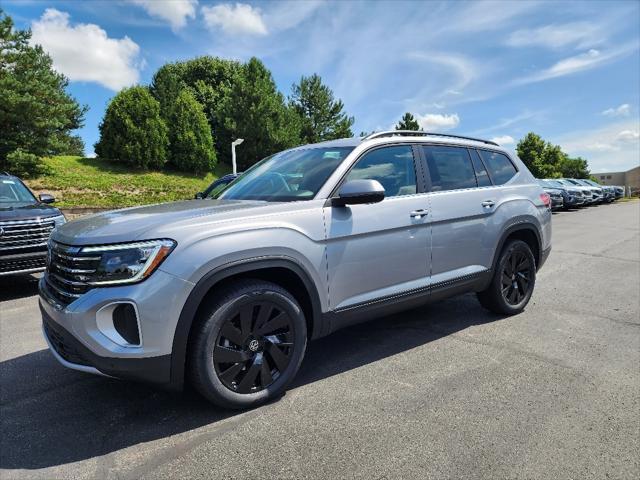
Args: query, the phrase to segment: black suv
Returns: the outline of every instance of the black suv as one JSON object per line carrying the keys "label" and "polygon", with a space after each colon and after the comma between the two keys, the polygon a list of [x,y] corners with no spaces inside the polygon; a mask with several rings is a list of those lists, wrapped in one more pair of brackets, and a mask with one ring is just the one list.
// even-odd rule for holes
{"label": "black suv", "polygon": [[47,247],[47,241],[52,230],[57,226],[65,223],[65,218],[59,209],[48,204],[55,202],[54,196],[41,193],[37,199],[20,179],[7,173],[0,172],[0,276],[16,273],[31,273],[45,270]]}

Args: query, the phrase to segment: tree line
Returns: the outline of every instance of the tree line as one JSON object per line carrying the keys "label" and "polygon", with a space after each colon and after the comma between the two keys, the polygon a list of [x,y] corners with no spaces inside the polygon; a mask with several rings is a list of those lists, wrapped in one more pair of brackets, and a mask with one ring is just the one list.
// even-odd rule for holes
{"label": "tree line", "polygon": [[[117,93],[110,102],[100,125],[100,139],[95,145],[95,153],[102,158],[146,169],[174,169],[201,174],[212,170],[219,161],[230,163],[230,143],[242,137],[244,142],[237,152],[238,167],[242,170],[269,155],[293,146],[352,136],[353,117],[345,113],[343,104],[316,73],[293,84],[288,98],[279,92],[271,73],[259,59],[253,57],[246,63],[208,56],[163,65],[154,75],[150,85],[126,88]],[[67,91],[68,78],[53,69],[51,59],[40,46],[29,45],[31,31],[15,29],[12,19],[0,9],[0,168],[25,177],[42,173],[46,167],[43,157],[63,154],[84,156],[84,143],[73,131],[82,126],[87,107],[79,104]],[[589,173],[587,160],[572,157],[534,133],[528,133],[518,144],[516,149],[520,157],[536,177],[565,177],[587,178]],[[396,126],[397,130],[420,130],[420,125],[412,113],[406,112]]]}

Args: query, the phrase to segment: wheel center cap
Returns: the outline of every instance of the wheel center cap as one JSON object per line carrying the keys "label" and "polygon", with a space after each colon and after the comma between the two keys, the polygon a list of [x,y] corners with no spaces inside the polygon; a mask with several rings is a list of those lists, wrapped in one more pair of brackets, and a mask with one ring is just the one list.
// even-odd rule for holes
{"label": "wheel center cap", "polygon": [[260,343],[258,340],[254,339],[249,342],[249,348],[252,352],[256,352],[258,351],[260,347]]}

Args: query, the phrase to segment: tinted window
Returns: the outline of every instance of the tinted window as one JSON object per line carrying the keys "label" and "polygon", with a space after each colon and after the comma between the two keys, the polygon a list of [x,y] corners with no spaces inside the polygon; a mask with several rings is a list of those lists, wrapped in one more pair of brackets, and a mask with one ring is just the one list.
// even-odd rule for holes
{"label": "tinted window", "polygon": [[481,160],[477,151],[473,150],[472,151],[471,155],[476,175],[478,186],[488,186],[492,185],[491,180],[488,175],[485,167]]}
{"label": "tinted window", "polygon": [[458,147],[434,146],[424,146],[424,150],[427,160],[433,191],[439,191],[472,188],[477,186],[476,179],[470,156],[467,149]]}
{"label": "tinted window", "polygon": [[503,184],[510,180],[515,175],[516,171],[515,167],[506,155],[499,153],[481,150],[480,153],[484,162],[488,169],[494,184],[499,185]]}
{"label": "tinted window", "polygon": [[0,203],[35,203],[35,199],[28,189],[18,181],[8,178],[0,179]]}
{"label": "tinted window", "polygon": [[412,146],[394,146],[376,149],[364,155],[356,164],[347,176],[346,181],[358,179],[371,179],[379,181],[385,189],[385,196],[389,197],[413,194],[417,193],[416,178],[413,155]]}

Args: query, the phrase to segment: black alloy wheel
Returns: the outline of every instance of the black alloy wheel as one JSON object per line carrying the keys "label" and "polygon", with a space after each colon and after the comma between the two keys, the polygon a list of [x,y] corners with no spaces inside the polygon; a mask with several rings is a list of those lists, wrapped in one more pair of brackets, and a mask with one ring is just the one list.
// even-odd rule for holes
{"label": "black alloy wheel", "polygon": [[294,341],[294,325],[291,317],[274,303],[261,301],[243,304],[237,311],[229,314],[220,331],[212,355],[215,370],[222,383],[231,390],[242,394],[258,392],[270,386],[285,370],[290,362]]}
{"label": "black alloy wheel", "polygon": [[532,266],[529,258],[524,252],[517,250],[513,250],[504,265],[501,278],[502,286],[501,292],[504,299],[507,303],[513,306],[520,304],[527,294],[531,283],[531,272]]}

